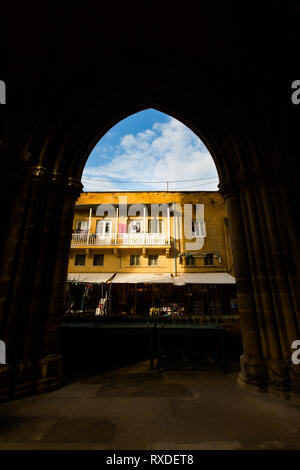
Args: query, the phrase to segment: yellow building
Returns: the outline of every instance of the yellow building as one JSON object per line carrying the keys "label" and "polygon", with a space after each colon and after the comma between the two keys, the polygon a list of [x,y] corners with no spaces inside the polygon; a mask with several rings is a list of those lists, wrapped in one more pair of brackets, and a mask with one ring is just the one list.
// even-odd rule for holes
{"label": "yellow building", "polygon": [[[158,313],[199,315],[210,314],[229,314],[235,311],[235,283],[224,201],[219,192],[169,192],[87,192],[81,194],[76,204],[69,260],[68,277],[69,284],[73,287],[73,297],[70,289],[68,309],[95,312],[95,307],[101,307],[105,304],[105,311],[114,314],[129,314],[153,315]],[[81,291],[76,298],[74,286],[79,286]]]}

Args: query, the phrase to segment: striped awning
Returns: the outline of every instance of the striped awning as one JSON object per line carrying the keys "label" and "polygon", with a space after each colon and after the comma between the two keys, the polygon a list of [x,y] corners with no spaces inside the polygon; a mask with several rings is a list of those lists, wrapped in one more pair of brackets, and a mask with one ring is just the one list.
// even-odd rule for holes
{"label": "striped awning", "polygon": [[114,275],[114,273],[68,273],[68,282],[92,283],[104,283],[110,280]]}

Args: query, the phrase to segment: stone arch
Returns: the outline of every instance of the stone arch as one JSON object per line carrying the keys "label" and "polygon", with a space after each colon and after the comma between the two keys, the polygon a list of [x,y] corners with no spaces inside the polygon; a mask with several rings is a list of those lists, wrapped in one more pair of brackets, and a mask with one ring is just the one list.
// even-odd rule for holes
{"label": "stone arch", "polygon": [[[209,86],[199,86],[196,95],[192,92],[185,92],[183,96],[178,95],[177,82],[169,84],[171,72],[160,67],[160,82],[148,72],[148,83],[137,86],[133,79],[139,72],[134,67],[126,73],[131,76],[136,89],[127,85],[131,80],[127,77],[126,84],[116,80],[111,84],[111,80],[103,81],[100,90],[95,76],[92,84],[80,83],[81,87],[85,87],[89,89],[81,100],[76,94],[76,88],[68,89],[68,96],[62,96],[66,89],[61,90],[53,104],[46,107],[31,125],[22,153],[28,157],[25,165],[45,167],[69,177],[80,179],[85,163],[93,147],[108,130],[120,121],[130,115],[147,108],[153,108],[178,119],[193,131],[206,145],[214,159],[221,180],[246,172],[257,166],[256,153],[251,146],[250,139],[246,132],[246,128],[220,94],[211,91]],[[109,98],[105,93],[101,93],[102,89],[111,91]],[[57,111],[57,103],[62,100],[61,110]],[[189,80],[182,84],[182,88],[188,88]]]}
{"label": "stone arch", "polygon": [[[291,236],[282,230],[279,222],[282,213],[288,213],[288,205],[284,195],[287,182],[282,180],[281,169],[272,152],[266,153],[266,147],[258,149],[253,138],[253,129],[247,127],[247,118],[238,119],[222,98],[205,86],[187,92],[189,84],[185,82],[179,95],[175,83],[169,87],[166,80],[151,77],[137,90],[132,86],[102,81],[102,88],[108,92],[102,94],[93,82],[83,98],[76,99],[76,88],[72,86],[66,97],[60,89],[57,94],[62,101],[60,112],[55,105],[49,105],[28,124],[28,131],[20,147],[20,185],[13,205],[4,257],[1,334],[7,345],[7,366],[0,371],[0,396],[5,398],[50,389],[58,385],[62,377],[62,360],[58,349],[60,317],[62,312],[68,253],[75,202],[81,190],[80,178],[89,153],[98,140],[117,122],[135,112],[151,107],[170,115],[184,123],[201,138],[212,154],[219,174],[221,190],[227,205],[240,307],[244,353],[241,359],[240,384],[264,391],[268,389],[284,396],[299,392],[299,372],[290,364],[289,347],[291,341],[299,337],[299,302],[297,294],[297,271],[286,264],[284,244],[289,242]],[[266,119],[266,135],[270,131]],[[276,143],[272,140],[271,149],[276,148]],[[168,73],[161,69],[162,76]]]}

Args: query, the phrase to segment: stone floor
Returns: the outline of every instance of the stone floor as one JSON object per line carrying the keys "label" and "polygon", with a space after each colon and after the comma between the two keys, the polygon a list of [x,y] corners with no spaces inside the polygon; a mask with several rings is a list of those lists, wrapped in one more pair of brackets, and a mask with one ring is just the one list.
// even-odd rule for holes
{"label": "stone floor", "polygon": [[139,363],[119,369],[69,380],[63,388],[43,395],[38,395],[6,403],[0,405],[0,449],[165,449],[169,450],[176,449],[188,450],[199,449],[254,449],[283,450],[300,449],[300,405],[265,394],[258,394],[239,389],[236,383],[237,372],[224,375],[216,370],[205,371],[179,370],[171,370],[160,373],[148,369],[148,363]]}

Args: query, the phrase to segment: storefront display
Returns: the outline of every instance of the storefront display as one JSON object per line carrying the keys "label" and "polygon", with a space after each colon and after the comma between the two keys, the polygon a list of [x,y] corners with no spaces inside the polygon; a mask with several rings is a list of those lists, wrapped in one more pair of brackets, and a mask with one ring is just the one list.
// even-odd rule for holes
{"label": "storefront display", "polygon": [[68,292],[66,306],[66,315],[112,316],[133,317],[148,317],[197,318],[238,315],[238,309],[236,299],[236,286],[188,284],[181,286],[175,286],[171,284],[159,284],[95,283],[87,283],[69,282],[68,287]]}
{"label": "storefront display", "polygon": [[185,310],[184,306],[180,306],[179,304],[174,303],[167,306],[158,307],[158,308],[154,307],[150,307],[150,313],[149,311],[150,316],[184,316],[185,314]]}
{"label": "storefront display", "polygon": [[66,315],[107,315],[110,304],[110,295],[111,287],[104,283],[93,283],[73,282],[69,282],[68,287],[66,303]]}
{"label": "storefront display", "polygon": [[107,313],[107,298],[101,298],[99,302],[99,304],[97,308],[96,307],[95,315],[97,316],[102,315],[106,315]]}

